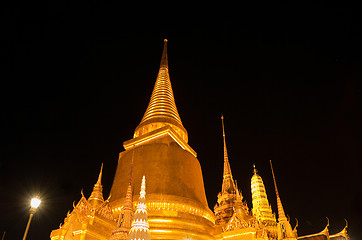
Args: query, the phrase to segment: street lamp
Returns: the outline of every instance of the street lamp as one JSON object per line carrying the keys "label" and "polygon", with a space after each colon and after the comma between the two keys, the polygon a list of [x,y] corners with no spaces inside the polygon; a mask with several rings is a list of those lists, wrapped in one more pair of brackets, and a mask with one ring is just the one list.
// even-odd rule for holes
{"label": "street lamp", "polygon": [[31,199],[31,207],[29,211],[30,213],[28,222],[24,233],[23,240],[25,240],[27,236],[28,231],[30,226],[31,221],[35,213],[41,202],[41,200],[37,197]]}

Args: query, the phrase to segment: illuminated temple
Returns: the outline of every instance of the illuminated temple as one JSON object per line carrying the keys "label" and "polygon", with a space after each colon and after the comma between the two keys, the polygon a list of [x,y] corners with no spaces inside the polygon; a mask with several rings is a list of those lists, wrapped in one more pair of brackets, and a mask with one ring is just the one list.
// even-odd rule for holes
{"label": "illuminated temple", "polygon": [[286,240],[348,240],[347,226],[338,233],[330,234],[327,225],[323,231],[306,236],[298,236],[297,226],[292,227],[285,213],[279,193],[275,176],[272,168],[277,204],[277,210],[271,208],[263,181],[255,166],[251,179],[251,185],[252,205],[250,209],[233,177],[227,151],[223,116],[222,120],[224,160],[222,185],[213,211],[209,208],[206,197],[201,167],[197,158],[197,154],[188,143],[188,134],[183,125],[176,106],[170,79],[167,52],[167,40],[165,39],[160,66],[155,85],[146,111],[141,121],[135,130],[133,138],[123,143],[124,149],[119,155],[118,164],[109,198],[105,200],[103,195],[102,172],[103,165],[91,195],[87,199],[81,192],[81,197],[77,204],[73,204],[73,210],[67,213],[66,217],[59,227],[51,232],[50,236],[51,240],[125,240],[129,239],[198,240],[251,240],[255,239]]}

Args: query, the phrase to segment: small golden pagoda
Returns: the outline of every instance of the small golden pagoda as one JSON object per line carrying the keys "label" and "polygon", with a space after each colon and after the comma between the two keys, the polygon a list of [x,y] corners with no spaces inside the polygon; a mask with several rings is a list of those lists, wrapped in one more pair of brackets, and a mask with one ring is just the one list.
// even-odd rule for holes
{"label": "small golden pagoda", "polygon": [[277,226],[276,218],[272,211],[271,206],[270,206],[263,181],[260,175],[257,174],[257,170],[254,163],[253,168],[254,168],[253,173],[254,173],[251,179],[252,206],[253,204],[252,212],[253,216],[261,223],[263,224],[268,231],[269,236],[272,236],[276,238],[277,234],[276,228]]}
{"label": "small golden pagoda", "polygon": [[146,189],[145,176],[143,176],[142,181],[139,200],[137,205],[137,209],[134,215],[134,218],[132,222],[131,228],[129,232],[128,240],[151,240],[150,235],[148,219],[147,209],[145,197],[146,195]]}

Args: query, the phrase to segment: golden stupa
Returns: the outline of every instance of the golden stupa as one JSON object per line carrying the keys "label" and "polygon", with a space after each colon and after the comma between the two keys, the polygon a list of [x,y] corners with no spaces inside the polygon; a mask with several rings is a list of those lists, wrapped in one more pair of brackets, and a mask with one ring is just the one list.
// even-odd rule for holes
{"label": "golden stupa", "polygon": [[[196,239],[212,239],[211,231],[214,223],[214,216],[208,206],[205,193],[201,167],[195,152],[188,144],[187,132],[183,126],[177,110],[169,76],[167,53],[167,39],[165,42],[159,71],[149,104],[140,124],[136,128],[133,139],[126,141],[123,145],[126,150],[120,153],[116,172],[111,191],[110,204],[115,213],[121,210],[125,200],[129,178],[130,167],[133,160],[133,171],[132,176],[135,185],[139,186],[143,175],[147,177],[147,201],[148,217],[152,239],[185,239],[189,237]],[[138,199],[138,196],[134,196],[134,201]]]}
{"label": "golden stupa", "polygon": [[[277,214],[273,213],[267,197],[266,191],[263,181],[254,166],[254,173],[251,179],[252,209],[249,210],[247,203],[243,197],[232,174],[231,167],[227,151],[223,116],[222,121],[224,152],[224,166],[221,190],[217,197],[217,201],[213,213],[209,208],[205,193],[202,171],[196,153],[188,144],[188,134],[182,123],[181,119],[177,110],[170,80],[167,53],[167,40],[165,40],[160,66],[155,85],[146,111],[141,121],[135,130],[133,138],[123,143],[125,150],[119,154],[118,163],[109,199],[104,200],[101,181],[103,164],[97,181],[89,198],[85,198],[83,192],[79,201],[67,215],[62,224],[49,235],[52,240],[124,240],[131,239],[144,240],[148,239],[179,240],[321,240],[350,240],[347,231],[347,226],[337,234],[329,234],[328,223],[325,229],[318,233],[305,236],[297,236],[297,223],[293,229],[286,216],[277,187],[273,169],[272,171],[277,199]],[[141,186],[141,193],[136,196],[135,187]],[[147,197],[145,189],[145,179],[147,179]]]}

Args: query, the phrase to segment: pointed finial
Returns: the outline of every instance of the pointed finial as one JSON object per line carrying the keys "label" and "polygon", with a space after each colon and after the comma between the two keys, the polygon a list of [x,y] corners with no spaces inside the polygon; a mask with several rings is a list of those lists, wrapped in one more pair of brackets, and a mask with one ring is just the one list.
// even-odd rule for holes
{"label": "pointed finial", "polygon": [[101,168],[98,179],[96,184],[100,185],[101,183],[102,174],[103,168],[103,162],[101,165]]}
{"label": "pointed finial", "polygon": [[143,176],[142,181],[141,189],[140,194],[140,198],[145,198],[146,191],[145,193],[146,188],[145,177],[146,176]]}
{"label": "pointed finial", "polygon": [[223,137],[224,153],[224,178],[227,177],[232,177],[232,175],[230,165],[229,163],[227,150],[226,143],[226,139],[224,127],[224,119],[223,115],[221,115],[222,125]]}
{"label": "pointed finial", "polygon": [[270,164],[273,178],[275,189],[277,198],[279,198],[279,194],[278,191],[275,177],[272,164],[272,162],[270,159]]}
{"label": "pointed finial", "polygon": [[103,195],[103,187],[101,183],[102,174],[103,168],[103,163],[102,163],[100,172],[98,178],[97,182],[96,183],[93,188],[93,190],[88,200],[93,207],[97,207],[100,204],[104,202]]}
{"label": "pointed finial", "polygon": [[255,164],[253,164],[253,173],[256,174],[257,174],[258,171],[257,170]]}
{"label": "pointed finial", "polygon": [[222,127],[224,140],[225,142],[225,136],[224,123],[224,118],[222,113],[221,117],[222,123]]}
{"label": "pointed finial", "polygon": [[[172,88],[169,73],[168,65],[167,44],[167,39],[164,43],[163,51],[161,59],[159,71],[157,77],[152,93],[148,106],[144,115],[140,123],[136,128],[134,134],[134,138],[140,137],[161,128],[166,126],[170,126],[179,136],[186,144],[188,141],[188,135],[186,129],[183,127],[181,119],[178,113]],[[126,150],[131,147],[130,145],[125,145]],[[196,156],[192,149],[191,153]]]}
{"label": "pointed finial", "polygon": [[168,63],[167,48],[167,44],[168,40],[166,39],[164,39],[164,46],[161,60],[160,67],[161,68],[167,68],[168,70]]}
{"label": "pointed finial", "polygon": [[275,189],[277,200],[278,216],[279,221],[287,221],[287,220],[282,204],[279,194],[278,190],[274,173],[271,159],[270,162],[270,164],[273,178]]}

